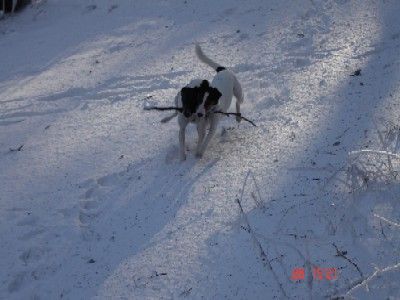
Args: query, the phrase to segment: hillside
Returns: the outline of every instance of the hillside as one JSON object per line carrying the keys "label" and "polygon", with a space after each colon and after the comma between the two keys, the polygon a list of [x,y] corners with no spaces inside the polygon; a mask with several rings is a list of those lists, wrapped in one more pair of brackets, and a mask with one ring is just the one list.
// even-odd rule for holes
{"label": "hillside", "polygon": [[[359,299],[400,299],[400,188],[398,177],[400,150],[400,17],[400,2],[396,0],[312,0],[308,1],[280,0],[180,1],[49,0],[36,2],[19,13],[0,21],[0,299],[17,299],[312,299],[343,297]],[[172,105],[177,92],[193,78],[212,79],[215,73],[196,58],[193,47],[198,41],[206,54],[235,72],[244,89],[243,115],[254,121],[258,127],[226,117],[202,159],[194,158],[196,131],[192,126],[188,133],[188,159],[181,164],[178,153],[178,127],[175,120],[163,125],[159,122],[167,113],[143,111],[145,104]],[[319,278],[315,268],[335,268],[336,279]],[[295,268],[304,270],[305,279],[291,280]]]}

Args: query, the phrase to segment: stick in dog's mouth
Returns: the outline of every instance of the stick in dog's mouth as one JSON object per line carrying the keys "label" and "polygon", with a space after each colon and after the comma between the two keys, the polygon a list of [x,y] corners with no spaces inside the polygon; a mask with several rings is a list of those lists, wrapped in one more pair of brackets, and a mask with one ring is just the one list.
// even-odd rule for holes
{"label": "stick in dog's mouth", "polygon": [[[257,126],[254,122],[247,118],[242,116],[241,113],[230,113],[219,111],[212,111],[213,113],[222,114],[226,116],[234,115],[245,121],[249,122],[251,124],[255,127],[257,127]],[[183,109],[178,107],[160,107],[152,106],[150,107],[144,107],[144,110],[151,110],[166,111],[173,110],[181,112],[183,111]]]}
{"label": "stick in dog's mouth", "polygon": [[175,107],[159,107],[153,106],[147,107],[148,106],[144,107],[144,110],[153,110],[164,111],[173,110],[181,112],[183,111],[183,108]]}
{"label": "stick in dog's mouth", "polygon": [[235,116],[239,117],[239,118],[244,120],[248,122],[254,126],[254,127],[258,127],[257,126],[254,122],[247,118],[242,116],[241,113],[231,113],[219,111],[214,111],[214,113],[222,114],[226,116],[234,115]]}

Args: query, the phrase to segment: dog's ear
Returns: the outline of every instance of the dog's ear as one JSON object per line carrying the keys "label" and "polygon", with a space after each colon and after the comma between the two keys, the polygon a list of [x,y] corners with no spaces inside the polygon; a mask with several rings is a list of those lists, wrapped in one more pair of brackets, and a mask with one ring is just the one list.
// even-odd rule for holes
{"label": "dog's ear", "polygon": [[209,88],[209,96],[211,103],[211,105],[217,105],[218,103],[219,98],[222,96],[221,92],[216,88]]}
{"label": "dog's ear", "polygon": [[184,96],[182,95],[187,95],[191,89],[187,87],[183,87],[181,90],[181,95]]}
{"label": "dog's ear", "polygon": [[194,113],[196,109],[196,98],[197,92],[196,88],[186,87],[185,87],[181,89],[181,99],[183,111],[183,113],[186,117],[190,117],[190,115]]}
{"label": "dog's ear", "polygon": [[215,97],[216,97],[218,103],[219,98],[223,95],[222,94],[218,89],[214,88]]}
{"label": "dog's ear", "polygon": [[205,88],[209,88],[209,84],[208,80],[203,80],[201,84],[201,87]]}
{"label": "dog's ear", "polygon": [[209,95],[208,96],[205,105],[206,109],[208,109],[212,106],[214,106],[218,104],[218,101],[222,95],[220,91],[216,88],[213,88],[211,86],[208,90]]}
{"label": "dog's ear", "polygon": [[185,87],[181,89],[181,97],[182,101],[189,101],[193,98],[195,93],[194,89],[195,88]]}

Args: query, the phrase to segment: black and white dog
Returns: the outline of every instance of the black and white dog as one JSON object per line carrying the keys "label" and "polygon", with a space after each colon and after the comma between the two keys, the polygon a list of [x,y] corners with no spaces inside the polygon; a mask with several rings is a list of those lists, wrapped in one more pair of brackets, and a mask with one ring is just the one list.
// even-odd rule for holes
{"label": "black and white dog", "polygon": [[[197,56],[201,61],[214,69],[217,73],[214,77],[210,85],[212,87],[217,89],[221,94],[217,104],[212,103],[213,106],[210,112],[207,111],[210,125],[210,129],[207,136],[199,149],[196,153],[198,157],[202,156],[210,141],[215,134],[219,120],[222,116],[211,112],[216,111],[227,112],[231,104],[234,95],[236,99],[236,113],[240,114],[240,106],[243,102],[244,97],[242,88],[234,73],[207,57],[203,52],[200,46],[196,44],[195,51]],[[241,121],[241,117],[236,117],[237,122]]]}
{"label": "black and white dog", "polygon": [[[205,55],[199,45],[196,45],[195,51],[198,58],[211,67],[217,72],[211,84],[206,80],[197,79],[193,80],[179,92],[175,98],[175,103],[176,107],[182,107],[182,112],[177,112],[170,116],[163,119],[161,122],[166,123],[178,114],[178,121],[180,128],[179,132],[180,154],[180,158],[182,161],[186,159],[185,148],[185,136],[186,126],[190,123],[196,123],[198,134],[198,142],[196,152],[196,157],[202,157],[210,141],[215,134],[219,120],[221,116],[213,112],[218,111],[227,112],[231,104],[234,95],[236,99],[236,112],[240,114],[240,106],[243,101],[243,94],[241,86],[233,72],[213,61]],[[206,135],[207,124],[210,128],[208,134]],[[240,116],[235,119],[240,122]]]}
{"label": "black and white dog", "polygon": [[212,107],[215,107],[221,94],[216,88],[210,87],[208,80],[194,79],[179,91],[175,98],[175,106],[182,108],[182,112],[176,112],[172,115],[161,120],[162,123],[167,122],[178,115],[178,121],[180,128],[179,132],[180,154],[180,160],[186,160],[185,147],[185,134],[186,128],[189,123],[195,123],[197,126],[198,135],[197,154],[199,154],[205,135],[207,126],[209,123],[209,113]]}

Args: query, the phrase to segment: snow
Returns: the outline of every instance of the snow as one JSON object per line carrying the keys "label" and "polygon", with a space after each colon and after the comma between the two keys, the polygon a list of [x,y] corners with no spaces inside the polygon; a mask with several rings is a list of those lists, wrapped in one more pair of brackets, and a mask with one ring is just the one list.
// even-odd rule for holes
{"label": "snow", "polygon": [[[18,14],[0,19],[0,299],[106,299],[110,298],[137,299],[262,299],[344,297],[362,299],[400,299],[400,224],[398,141],[400,41],[399,0],[366,0],[362,2],[346,0],[190,1],[39,0]],[[256,123],[257,127],[227,117],[222,123],[220,131],[200,160],[193,157],[196,135],[194,127],[188,131],[188,160],[180,164],[176,121],[159,124],[165,113],[143,111],[145,105],[171,105],[178,90],[194,78],[212,79],[215,73],[196,59],[193,47],[200,42],[205,54],[234,71],[242,85],[245,96],[242,114]],[[338,269],[337,280],[312,278],[314,267]],[[306,279],[297,281],[290,279],[293,268],[305,268]],[[360,68],[360,76],[349,76]]]}

